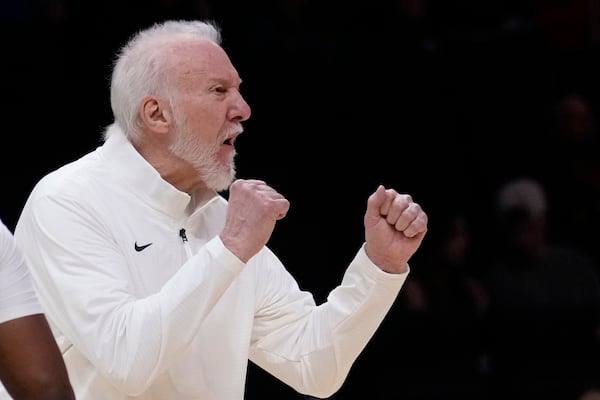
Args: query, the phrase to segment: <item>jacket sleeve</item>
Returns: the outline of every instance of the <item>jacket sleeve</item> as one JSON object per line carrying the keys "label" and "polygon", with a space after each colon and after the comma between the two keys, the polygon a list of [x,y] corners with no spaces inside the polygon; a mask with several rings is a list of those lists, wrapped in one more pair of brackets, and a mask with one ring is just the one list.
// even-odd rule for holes
{"label": "jacket sleeve", "polygon": [[30,279],[29,272],[22,254],[17,247],[16,242],[13,238],[11,232],[1,220],[0,222],[0,323],[22,317],[42,313],[42,309],[39,303]]}
{"label": "jacket sleeve", "polygon": [[402,274],[390,274],[382,271],[368,259],[362,246],[344,274],[341,284],[331,291],[326,302],[317,306],[309,292],[301,291],[293,278],[270,251],[263,252],[257,261],[269,266],[269,277],[259,279],[263,283],[262,300],[255,321],[250,357],[253,362],[299,392],[321,398],[330,396],[340,388],[346,378],[353,363],[376,331],[394,302],[409,272]]}

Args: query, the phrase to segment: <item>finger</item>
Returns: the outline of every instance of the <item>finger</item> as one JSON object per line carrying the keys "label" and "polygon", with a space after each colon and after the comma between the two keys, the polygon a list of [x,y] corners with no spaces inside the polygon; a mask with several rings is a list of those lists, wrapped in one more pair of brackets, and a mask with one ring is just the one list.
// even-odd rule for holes
{"label": "finger", "polygon": [[275,218],[276,220],[280,220],[284,218],[287,214],[289,210],[290,204],[288,200],[284,198],[280,199],[275,200],[276,204],[276,214]]}
{"label": "finger", "polygon": [[[403,199],[398,199],[394,208],[393,206],[388,215],[387,221],[392,225],[394,225],[397,230],[402,231],[406,229],[411,222],[415,219],[417,215],[420,210],[419,206],[415,203],[408,203],[405,198]],[[396,218],[392,218],[393,215]]]}
{"label": "finger", "polygon": [[398,221],[402,215],[412,203],[412,199],[410,195],[402,195],[395,193],[393,199],[390,203],[389,209],[387,213],[386,220],[390,225],[396,225]]}
{"label": "finger", "polygon": [[365,216],[368,219],[373,220],[377,220],[381,217],[382,213],[382,209],[387,199],[386,190],[383,185],[379,185],[375,192],[369,196],[367,203],[367,208]]}
{"label": "finger", "polygon": [[383,203],[380,208],[380,215],[385,217],[389,215],[391,208],[392,210],[394,200],[398,194],[394,189],[386,189],[385,192],[386,197],[384,202]]}
{"label": "finger", "polygon": [[239,179],[236,181],[241,181],[252,185],[263,186],[261,185],[266,185],[266,182],[262,180],[254,179]]}
{"label": "finger", "polygon": [[256,181],[257,183],[254,189],[264,195],[267,195],[269,198],[276,199],[284,198],[285,197],[272,187],[262,181]]}
{"label": "finger", "polygon": [[406,228],[402,230],[405,236],[411,238],[424,233],[428,231],[427,230],[428,219],[427,214],[422,211],[419,206],[419,211],[416,215],[414,219],[410,222]]}

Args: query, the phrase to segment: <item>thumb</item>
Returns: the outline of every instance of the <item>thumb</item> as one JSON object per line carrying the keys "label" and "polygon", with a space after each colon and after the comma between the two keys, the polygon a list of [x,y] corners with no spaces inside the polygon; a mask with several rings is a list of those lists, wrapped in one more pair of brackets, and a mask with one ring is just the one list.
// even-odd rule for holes
{"label": "thumb", "polygon": [[365,215],[365,224],[372,223],[376,223],[381,217],[381,210],[387,199],[386,189],[383,185],[379,185],[377,189],[374,193],[369,196],[367,203],[367,209]]}

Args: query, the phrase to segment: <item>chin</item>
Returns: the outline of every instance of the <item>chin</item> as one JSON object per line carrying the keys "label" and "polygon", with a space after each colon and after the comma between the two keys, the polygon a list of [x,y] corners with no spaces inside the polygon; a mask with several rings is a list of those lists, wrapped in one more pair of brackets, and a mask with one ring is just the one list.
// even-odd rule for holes
{"label": "chin", "polygon": [[211,184],[209,186],[215,191],[219,192],[227,190],[236,177],[234,168],[230,168],[227,172],[223,172],[213,177],[207,181]]}

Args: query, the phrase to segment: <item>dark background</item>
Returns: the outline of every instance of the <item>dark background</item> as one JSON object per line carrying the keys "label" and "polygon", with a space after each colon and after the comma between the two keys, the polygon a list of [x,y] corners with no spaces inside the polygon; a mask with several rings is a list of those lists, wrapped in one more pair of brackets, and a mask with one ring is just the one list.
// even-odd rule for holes
{"label": "dark background", "polygon": [[[599,159],[597,141],[580,153],[566,153],[557,136],[556,106],[564,96],[575,93],[586,100],[596,115],[599,100],[598,1],[568,0],[465,0],[329,1],[303,0],[251,2],[247,1],[141,0],[130,1],[4,0],[0,4],[3,77],[2,81],[4,150],[0,162],[4,183],[0,216],[12,230],[30,189],[43,174],[99,146],[101,129],[111,122],[108,83],[113,55],[132,33],[154,22],[170,18],[212,18],[223,27],[224,45],[244,81],[242,91],[254,112],[238,142],[238,177],[264,179],[292,201],[289,215],[278,224],[270,244],[304,288],[312,291],[319,303],[335,285],[363,240],[362,219],[368,196],[380,183],[411,194],[431,216],[430,230],[436,230],[436,218],[459,211],[469,215],[480,252],[486,252],[494,194],[500,184],[513,177],[532,176],[545,184],[560,217],[552,232],[555,238],[568,241],[597,257],[598,241],[594,233],[561,229],[561,218],[568,219],[569,209],[584,200],[566,186],[561,171],[566,159]],[[357,362],[338,398],[363,398],[383,367],[399,360],[380,358],[377,335]],[[251,367],[247,398],[302,398],[297,394]],[[412,264],[418,270],[421,254],[432,250],[426,241]],[[397,385],[402,387],[402,375],[399,371]],[[384,329],[402,329],[401,323]]]}

